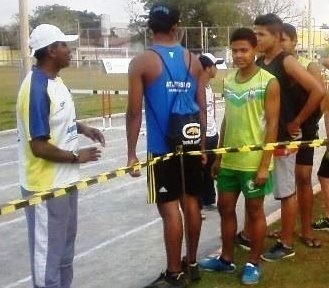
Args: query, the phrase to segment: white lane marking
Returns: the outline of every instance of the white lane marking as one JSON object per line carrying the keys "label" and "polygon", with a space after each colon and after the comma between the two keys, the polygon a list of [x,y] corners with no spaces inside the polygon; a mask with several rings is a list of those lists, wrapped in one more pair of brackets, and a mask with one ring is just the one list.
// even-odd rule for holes
{"label": "white lane marking", "polygon": [[[101,160],[93,162],[92,162],[89,164],[82,164],[81,166],[81,170],[85,169],[106,163],[112,163],[123,158],[124,158],[128,157],[126,155],[122,155],[114,158],[109,158],[105,160]],[[0,186],[0,191],[1,191],[16,187],[19,187],[19,182],[17,182],[3,186]],[[136,154],[139,156],[146,154],[146,150],[141,150],[143,151],[140,151]],[[7,163],[8,164],[0,164],[0,168],[2,165],[4,166],[9,164]],[[16,162],[17,164],[17,161],[13,161],[11,162]],[[108,171],[104,171],[102,172],[106,172]],[[88,177],[87,175],[86,177]]]}
{"label": "white lane marking", "polygon": [[0,150],[6,150],[9,149],[7,150],[12,149],[17,149],[18,144],[17,146],[17,144],[12,144],[14,145],[11,145],[0,147]]}
{"label": "white lane marking", "polygon": [[[103,160],[92,162],[86,163],[88,164],[83,164],[81,167],[81,169],[88,168],[99,165],[100,164],[110,162],[114,162],[123,158],[127,158],[127,155],[124,155],[113,158],[109,158],[108,160]],[[139,155],[146,154],[147,152],[146,150],[142,150],[137,153],[139,157]],[[143,159],[142,161],[144,161]],[[117,168],[119,168],[118,166]]]}
{"label": "white lane marking", "polygon": [[19,182],[15,182],[17,183],[7,184],[9,185],[0,186],[0,191],[5,190],[11,189],[12,188],[17,187],[19,186]]}
{"label": "white lane marking", "polygon": [[0,163],[0,167],[9,166],[9,165],[13,165],[16,164],[14,165],[18,164],[18,161],[16,160],[12,161],[6,162],[3,163]]}
{"label": "white lane marking", "polygon": [[[76,255],[74,261],[76,261],[89,255],[101,249],[113,244],[126,238],[136,233],[138,233],[161,221],[161,217],[159,217],[138,227],[134,229],[128,231],[124,233],[101,243],[87,250]],[[9,284],[3,288],[13,288],[25,283],[31,280],[31,276],[29,276]]]}
{"label": "white lane marking", "polygon": [[29,277],[26,277],[17,281],[6,286],[3,288],[13,288],[30,281],[31,280],[31,276],[27,276]]}
{"label": "white lane marking", "polygon": [[15,224],[24,220],[25,220],[25,216],[21,216],[21,217],[13,219],[13,220],[8,221],[0,223],[0,229],[6,226],[10,225]]}
{"label": "white lane marking", "polygon": [[[132,185],[135,185],[146,180],[146,176],[142,176],[137,179],[133,181],[125,183],[126,184],[119,184],[119,186],[115,188],[111,188],[103,190],[102,191],[97,193],[97,192],[84,195],[79,194],[78,203],[83,202],[86,200],[90,200],[99,196],[101,196],[111,192],[114,192],[123,188],[128,187]],[[0,229],[9,225],[14,224],[15,224],[24,220],[25,220],[25,216],[22,216],[15,219],[7,221],[0,223]]]}
{"label": "white lane marking", "polygon": [[[80,253],[75,256],[75,260],[85,257],[94,252],[125,238],[135,233],[137,233],[161,221],[161,218],[156,218],[156,219],[138,227],[132,230],[126,232],[120,235],[99,244],[89,249],[84,252]],[[267,225],[269,225],[280,218],[281,209],[280,208],[270,214],[266,217],[267,221]],[[19,280],[4,287],[5,288],[13,288],[18,286],[31,280],[31,277],[26,277],[24,278]],[[318,184],[312,187],[315,195],[320,189],[320,185]]]}
{"label": "white lane marking", "polygon": [[128,231],[124,233],[113,238],[103,242],[83,252],[76,255],[75,260],[88,256],[90,254],[107,246],[115,243],[119,241],[128,237],[133,234],[138,233],[157,223],[161,221],[161,217],[159,217],[153,220],[134,229]]}

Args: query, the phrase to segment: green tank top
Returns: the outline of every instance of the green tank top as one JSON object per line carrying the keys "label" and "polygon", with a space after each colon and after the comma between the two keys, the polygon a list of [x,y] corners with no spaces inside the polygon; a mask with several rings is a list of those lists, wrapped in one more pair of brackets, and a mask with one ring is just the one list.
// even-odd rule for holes
{"label": "green tank top", "polygon": [[[224,81],[225,113],[226,123],[224,139],[224,147],[241,147],[245,145],[250,145],[254,144],[259,145],[263,144],[266,132],[265,103],[266,91],[269,81],[276,77],[261,68],[253,77],[246,82],[240,83],[236,81],[236,77],[237,71],[230,73]],[[254,151],[252,152],[247,152],[223,154],[221,165],[224,168],[242,171],[257,171],[260,163],[263,151]],[[273,165],[271,164],[271,170]]]}

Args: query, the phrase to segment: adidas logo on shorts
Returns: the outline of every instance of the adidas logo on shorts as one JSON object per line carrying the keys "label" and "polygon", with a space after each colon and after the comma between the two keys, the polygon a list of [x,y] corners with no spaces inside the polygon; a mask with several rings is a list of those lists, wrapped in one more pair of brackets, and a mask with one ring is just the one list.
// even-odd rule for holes
{"label": "adidas logo on shorts", "polygon": [[159,193],[167,193],[168,191],[165,187],[161,187],[159,190]]}

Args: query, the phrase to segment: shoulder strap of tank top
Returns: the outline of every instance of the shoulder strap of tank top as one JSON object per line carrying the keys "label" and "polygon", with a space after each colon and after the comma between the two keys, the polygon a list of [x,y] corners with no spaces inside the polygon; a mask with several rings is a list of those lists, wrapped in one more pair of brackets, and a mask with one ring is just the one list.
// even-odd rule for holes
{"label": "shoulder strap of tank top", "polygon": [[[174,84],[175,82],[171,73],[168,66],[164,60],[161,54],[157,51],[155,49],[149,48],[150,51],[152,51],[158,55],[162,62],[169,75],[170,79],[173,83]],[[163,135],[166,136],[166,132],[165,134],[156,116],[155,110],[147,97],[145,97],[146,101],[148,104],[154,116],[154,118],[158,126],[158,127]],[[192,52],[188,51],[189,55],[189,63],[185,79],[185,83],[187,81],[191,65],[191,53]],[[172,107],[170,108],[170,112],[172,109],[179,92],[176,92],[173,102]]]}
{"label": "shoulder strap of tank top", "polygon": [[[162,56],[159,52],[152,48],[149,48],[150,51],[152,51],[158,55],[162,62],[165,68],[169,75],[170,79],[173,83],[174,84],[175,82],[173,78],[172,74],[167,64],[164,60]],[[189,60],[188,67],[185,78],[185,82],[187,81],[190,70],[191,64],[191,55],[190,51],[188,51],[189,55]],[[178,94],[176,92],[175,99]]]}

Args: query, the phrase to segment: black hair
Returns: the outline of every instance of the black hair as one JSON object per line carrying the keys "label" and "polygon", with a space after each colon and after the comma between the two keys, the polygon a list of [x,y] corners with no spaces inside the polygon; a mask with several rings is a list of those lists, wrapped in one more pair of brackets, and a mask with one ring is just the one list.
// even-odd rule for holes
{"label": "black hair", "polygon": [[173,26],[179,22],[180,15],[180,11],[174,6],[170,5],[169,4],[160,2],[153,5],[150,10],[149,15],[148,26],[153,32],[154,33],[169,33]]}
{"label": "black hair", "polygon": [[281,34],[282,32],[282,30],[283,22],[281,18],[275,14],[271,13],[267,13],[269,14],[261,15],[255,18],[254,25],[264,26],[268,26],[267,27],[270,33],[274,34],[277,33]]}
{"label": "black hair", "polygon": [[257,39],[255,34],[254,31],[248,28],[239,28],[234,31],[233,32],[230,37],[230,44],[233,42],[241,40],[245,40],[249,42],[251,45],[251,46],[255,48],[257,45]]}
{"label": "black hair", "polygon": [[39,61],[43,60],[46,56],[47,55],[48,47],[57,47],[59,43],[60,42],[55,42],[45,47],[39,49],[35,51],[34,56],[38,61]]}
{"label": "black hair", "polygon": [[291,40],[297,40],[298,36],[297,38],[297,32],[296,28],[292,25],[288,23],[284,23],[282,27],[282,32],[286,34]]}
{"label": "black hair", "polygon": [[204,70],[209,67],[211,67],[215,65],[209,58],[203,55],[202,54],[199,58],[199,62],[200,61],[202,66]]}
{"label": "black hair", "polygon": [[40,61],[44,59],[47,53],[47,50],[48,46],[44,47],[35,51],[34,56],[38,61]]}

